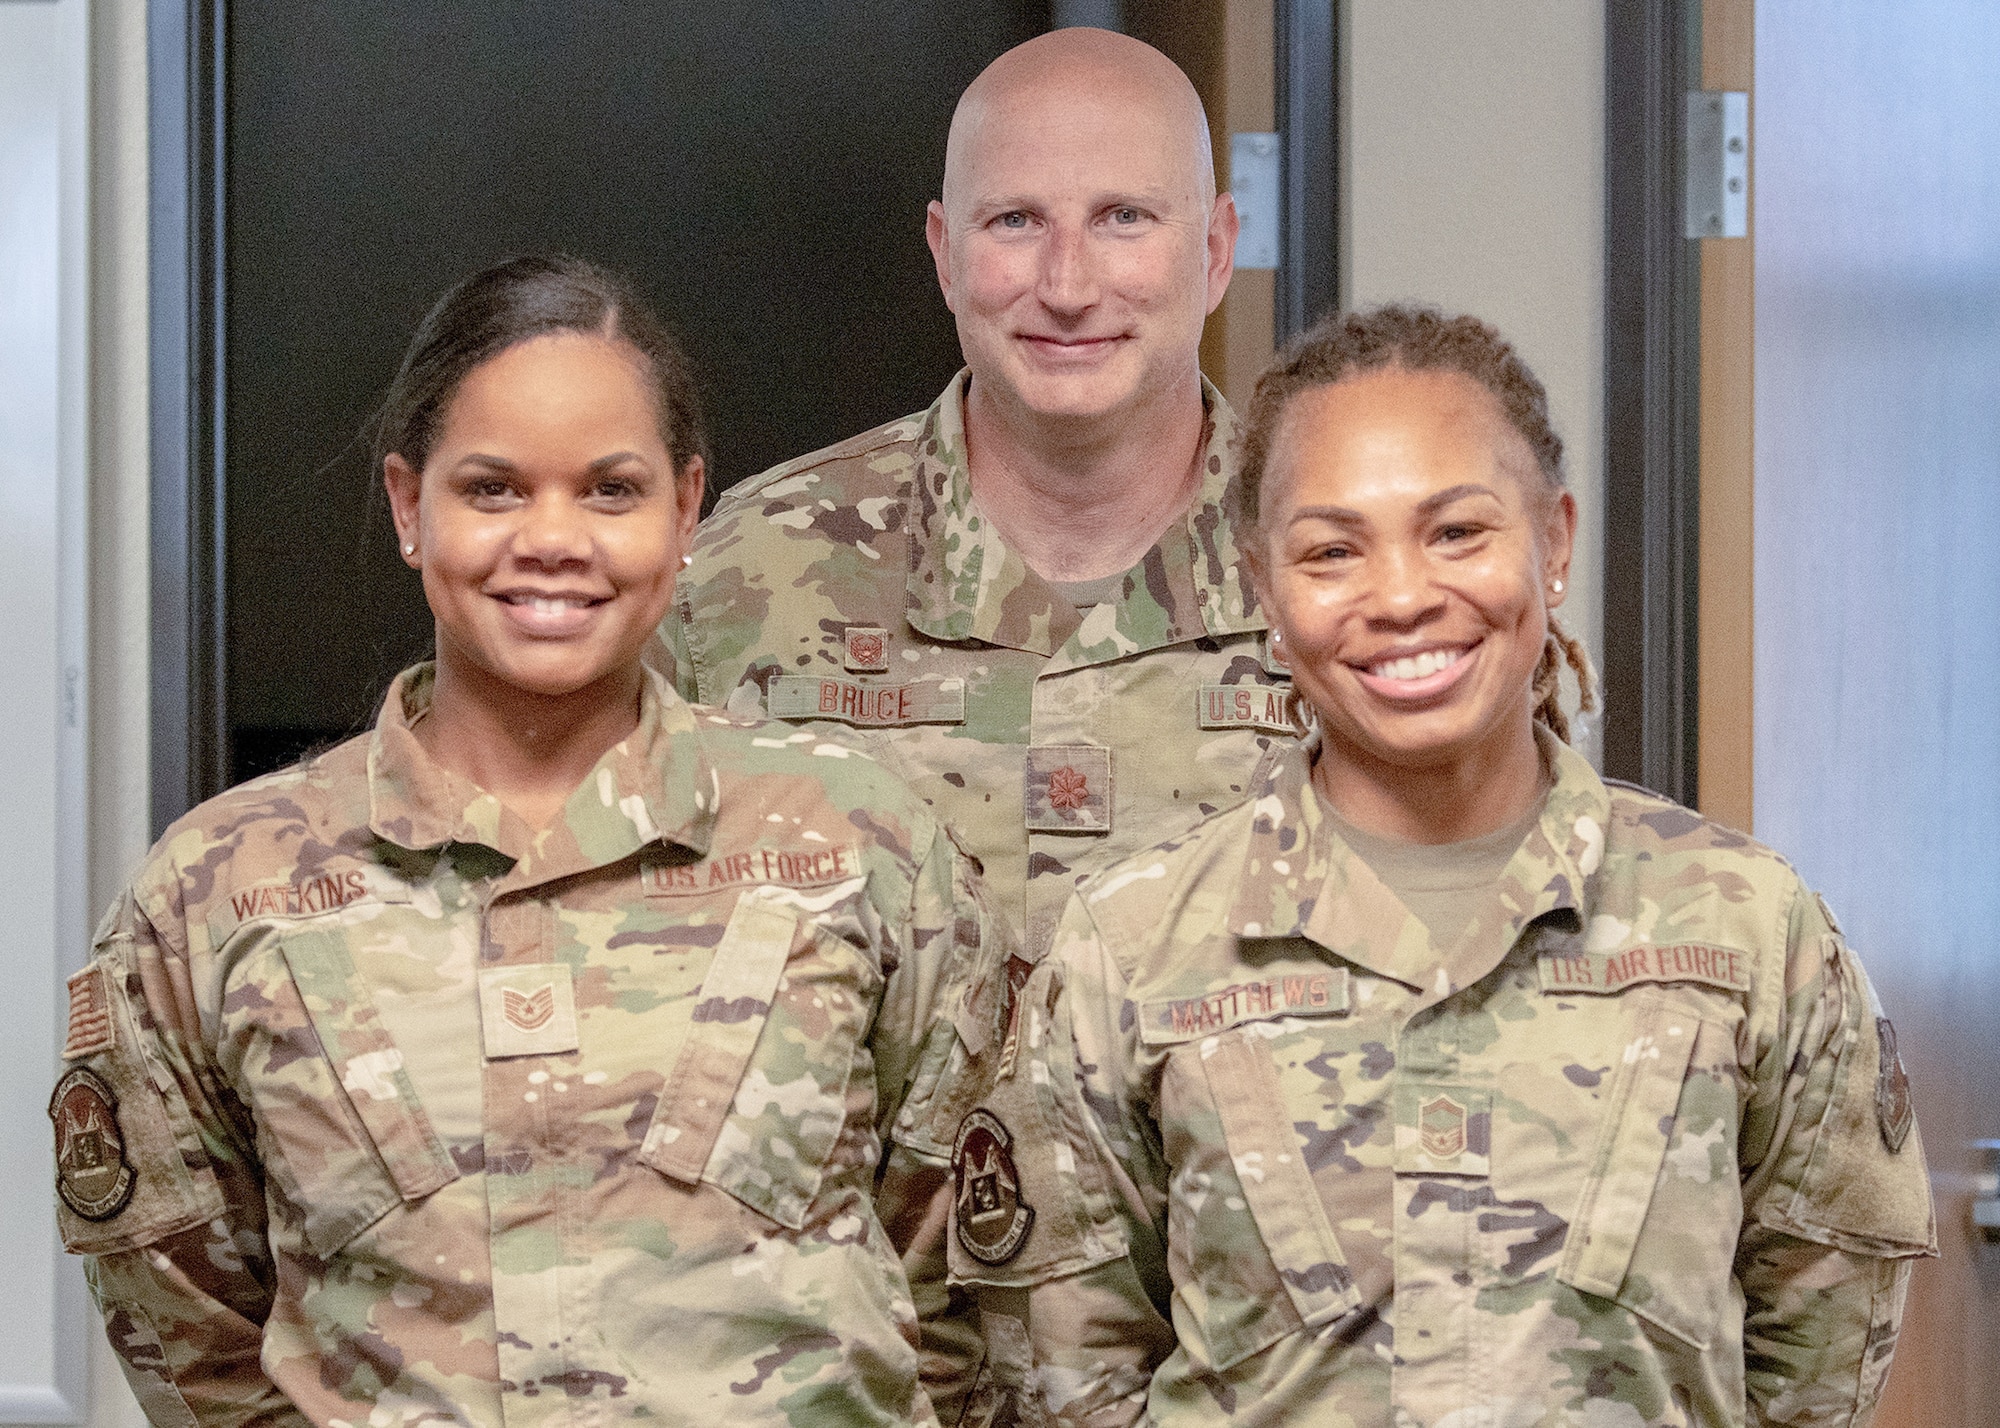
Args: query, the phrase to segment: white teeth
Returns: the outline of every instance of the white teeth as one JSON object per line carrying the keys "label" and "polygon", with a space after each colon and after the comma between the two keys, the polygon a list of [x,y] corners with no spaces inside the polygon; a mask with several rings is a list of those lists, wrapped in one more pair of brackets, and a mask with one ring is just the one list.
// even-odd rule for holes
{"label": "white teeth", "polygon": [[1407,681],[1425,678],[1453,665],[1462,657],[1464,651],[1440,649],[1380,663],[1371,668],[1370,673],[1378,678]]}
{"label": "white teeth", "polygon": [[589,602],[581,599],[554,598],[529,596],[524,601],[535,613],[546,615],[553,615],[586,607]]}

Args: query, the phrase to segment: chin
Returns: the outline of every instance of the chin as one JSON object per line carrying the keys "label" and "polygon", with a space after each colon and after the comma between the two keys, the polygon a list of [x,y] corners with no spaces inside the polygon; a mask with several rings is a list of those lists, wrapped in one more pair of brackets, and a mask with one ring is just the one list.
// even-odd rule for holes
{"label": "chin", "polygon": [[1453,728],[1423,727],[1413,722],[1404,727],[1365,726],[1351,733],[1329,730],[1329,737],[1380,763],[1407,768],[1431,768],[1450,764],[1468,756],[1481,742],[1473,731]]}
{"label": "chin", "polygon": [[488,663],[485,667],[493,678],[523,693],[543,698],[563,698],[580,692],[616,673],[616,669],[597,662],[528,660],[504,661]]}
{"label": "chin", "polygon": [[1090,372],[1054,372],[1035,370],[1021,373],[1013,385],[1016,398],[1024,408],[1040,418],[1089,419],[1100,418],[1129,404],[1134,394],[1134,384],[1119,374],[1101,368]]}

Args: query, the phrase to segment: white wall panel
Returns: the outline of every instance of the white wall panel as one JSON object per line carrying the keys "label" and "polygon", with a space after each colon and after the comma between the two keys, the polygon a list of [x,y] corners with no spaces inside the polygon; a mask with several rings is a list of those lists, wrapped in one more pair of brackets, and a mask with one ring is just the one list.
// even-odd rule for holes
{"label": "white wall panel", "polygon": [[2000,1135],[2000,372],[2000,8],[1985,0],[1759,0],[1756,17],[1755,832],[1790,856],[1827,897],[1867,960],[1908,1062],[1939,1212],[1942,1260],[1920,1265],[1883,1424],[2000,1422],[2000,1250],[1971,1236],[1968,1203],[1986,1159],[1970,1142]]}
{"label": "white wall panel", "polygon": [[80,960],[89,934],[84,833],[88,477],[85,426],[86,353],[88,16],[84,0],[7,0],[0,4],[0,274],[0,514],[0,606],[8,615],[0,639],[0,725],[7,757],[0,785],[0,859],[10,900],[0,941],[5,993],[0,999],[0,1181],[0,1261],[9,1267],[7,1293],[0,1295],[0,1423],[78,1422],[84,1413],[85,1315],[78,1268],[60,1256],[52,1209],[50,1131],[43,1109],[55,1069],[63,1014],[62,979]]}

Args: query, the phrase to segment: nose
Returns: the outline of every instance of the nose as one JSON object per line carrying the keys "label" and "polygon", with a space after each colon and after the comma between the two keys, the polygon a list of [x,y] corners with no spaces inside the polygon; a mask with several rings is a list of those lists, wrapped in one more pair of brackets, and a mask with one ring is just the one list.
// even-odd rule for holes
{"label": "nose", "polygon": [[1097,300],[1098,277],[1096,261],[1085,225],[1069,222],[1053,223],[1043,251],[1038,295],[1043,304],[1053,312],[1073,316],[1088,310]]}
{"label": "nose", "polygon": [[521,560],[551,570],[587,565],[592,555],[593,544],[584,514],[565,493],[547,493],[527,505],[513,542],[514,554]]}
{"label": "nose", "polygon": [[1428,563],[1419,551],[1392,544],[1369,563],[1374,577],[1368,591],[1367,611],[1371,623],[1401,631],[1419,628],[1436,618],[1443,608],[1442,598],[1431,581]]}

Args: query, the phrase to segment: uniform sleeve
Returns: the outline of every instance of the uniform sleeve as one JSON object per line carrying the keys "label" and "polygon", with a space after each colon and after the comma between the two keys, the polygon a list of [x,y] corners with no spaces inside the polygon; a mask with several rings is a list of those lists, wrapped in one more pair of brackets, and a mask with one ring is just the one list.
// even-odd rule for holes
{"label": "uniform sleeve", "polygon": [[908,950],[887,987],[873,1040],[882,1133],[887,1149],[877,1187],[877,1213],[903,1262],[922,1329],[920,1377],[942,1424],[957,1423],[984,1356],[972,1296],[948,1286],[945,1244],[950,1189],[949,1146],[937,1140],[938,1095],[947,1088],[947,1068],[965,1059],[960,1040],[961,1009],[972,986],[1005,972],[1013,947],[1005,922],[993,916],[983,899],[973,860],[955,846],[941,825],[931,824],[928,849],[917,866],[907,927]]}
{"label": "uniform sleeve", "polygon": [[50,1108],[56,1139],[59,1221],[67,1249],[86,1257],[89,1284],[126,1377],[152,1423],[167,1428],[307,1422],[261,1370],[260,1353],[275,1277],[265,1232],[265,1209],[246,1119],[203,1052],[185,958],[167,946],[130,897],[107,920],[89,967],[72,979],[67,1063]]}
{"label": "uniform sleeve", "polygon": [[1745,1124],[1746,1222],[1735,1267],[1745,1295],[1745,1353],[1750,1422],[1760,1424],[1864,1425],[1871,1419],[1896,1344],[1912,1258],[1936,1252],[1928,1173],[1893,1032],[1858,961],[1815,899],[1801,887],[1790,922],[1784,1032],[1765,1056]]}
{"label": "uniform sleeve", "polygon": [[1134,1054],[1124,1012],[1124,981],[1081,900],[1073,898],[1042,962],[1010,965],[1005,985],[981,989],[980,1008],[990,1008],[990,1033],[962,1070],[965,1092],[953,1098],[951,1257],[952,1279],[977,1293],[988,1359],[973,1405],[984,1416],[1096,1428],[1142,1421],[1152,1372],[1173,1348],[1164,1253],[1165,1176],[1156,1133],[1129,1080]]}

